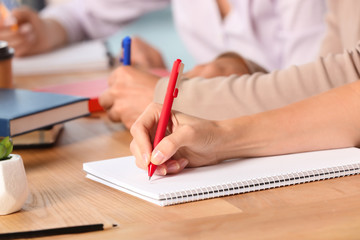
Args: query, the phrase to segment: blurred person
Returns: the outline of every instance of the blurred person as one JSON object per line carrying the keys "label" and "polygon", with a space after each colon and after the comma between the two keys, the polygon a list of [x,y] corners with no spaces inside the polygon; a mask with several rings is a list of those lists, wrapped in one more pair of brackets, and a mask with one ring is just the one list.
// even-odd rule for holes
{"label": "blurred person", "polygon": [[[222,120],[265,111],[284,106],[342,85],[356,81],[360,78],[358,66],[360,61],[357,43],[360,38],[360,29],[357,25],[360,21],[358,14],[360,10],[360,2],[354,1],[328,1],[327,30],[318,58],[313,62],[267,73],[260,72],[242,75],[236,74],[225,77],[212,77],[208,74],[220,75],[230,67],[237,70],[242,68],[242,57],[235,53],[228,53],[201,68],[195,68],[185,75],[178,84],[179,92],[178,96],[174,102],[173,109],[198,117],[214,120]],[[144,105],[132,104],[136,107],[127,106],[121,99],[136,99],[135,95],[131,97],[131,93],[124,90],[140,87],[142,82],[149,82],[155,89],[147,89],[141,98],[149,101],[152,97],[154,102],[162,103],[166,90],[168,78],[143,78],[133,73],[137,70],[126,68],[120,68],[112,75],[111,86],[101,99],[103,106],[109,111],[109,116],[117,120],[125,119],[129,128],[140,114],[142,110],[146,108],[145,101],[141,101]],[[218,73],[212,72],[207,69],[207,65],[217,66]],[[124,82],[123,79],[132,79],[132,83]],[[249,61],[246,67],[251,68]],[[212,66],[212,70],[217,69]]]}
{"label": "blurred person", "polygon": [[[129,22],[150,11],[161,9],[171,3],[175,24],[179,33],[189,50],[198,61],[199,65],[187,74],[187,78],[198,77],[208,78],[216,76],[228,76],[232,74],[243,75],[283,68],[292,64],[300,64],[312,60],[316,54],[324,28],[323,19],[326,8],[324,1],[299,0],[293,1],[280,0],[276,1],[251,0],[241,1],[215,0],[211,1],[189,1],[179,0],[167,1],[163,0],[157,1],[116,1],[74,0],[62,6],[50,7],[43,12],[40,17],[27,9],[19,9],[13,12],[19,22],[21,31],[9,33],[9,29],[3,28],[0,32],[0,37],[5,35],[14,45],[18,56],[37,53],[47,51],[67,44],[85,39],[106,37],[122,28]],[[134,69],[130,67],[119,67],[109,78],[109,88],[100,98],[100,103],[107,111],[112,121],[122,121],[128,129],[153,98],[160,99],[163,91],[163,79],[158,83],[159,77],[145,71]],[[165,65],[159,52],[141,39],[134,38],[132,46],[132,58],[133,64],[148,68],[163,68]],[[221,54],[227,51],[232,51],[237,54]]]}
{"label": "blurred person", "polygon": [[[12,32],[5,26],[0,27],[0,38],[7,41],[16,51],[16,56],[24,56],[49,51],[68,44],[86,39],[106,38],[146,13],[164,8],[171,3],[175,26],[189,51],[200,64],[211,61],[220,54],[227,51],[233,51],[269,70],[279,69],[294,64],[300,64],[312,60],[315,56],[323,35],[324,25],[323,17],[327,9],[324,0],[295,0],[291,1],[281,0],[272,1],[256,0],[237,1],[233,0],[201,0],[197,1],[183,0],[105,0],[101,1],[93,0],[73,0],[65,4],[48,7],[39,15],[27,8],[20,8],[12,11],[20,27],[19,32]],[[156,49],[140,40],[133,43],[133,61],[152,68],[165,66],[160,53]]]}
{"label": "blurred person", "polygon": [[[360,142],[360,109],[360,29],[355,23],[360,23],[360,2],[355,0],[351,1],[328,0],[329,9],[327,20],[328,30],[321,49],[319,58],[314,62],[266,74],[261,73],[242,76],[219,77],[210,79],[199,78],[180,82],[178,98],[175,103],[193,116],[187,115],[174,111],[168,129],[168,135],[152,150],[151,140],[160,114],[161,106],[153,102],[130,129],[134,139],[131,144],[132,153],[136,156],[137,165],[142,168],[146,168],[150,161],[158,166],[157,174],[177,173],[187,166],[192,167],[215,164],[229,158],[240,157],[252,157],[318,150],[359,146]],[[211,120],[200,119],[194,116],[204,117]]]}

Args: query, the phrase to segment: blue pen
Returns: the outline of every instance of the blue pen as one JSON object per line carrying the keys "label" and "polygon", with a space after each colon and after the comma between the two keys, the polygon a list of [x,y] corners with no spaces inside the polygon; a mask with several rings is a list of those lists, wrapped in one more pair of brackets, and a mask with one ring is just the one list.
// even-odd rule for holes
{"label": "blue pen", "polygon": [[124,64],[122,65],[131,65],[131,38],[128,36],[127,36],[123,39],[122,44],[123,56],[120,61]]}

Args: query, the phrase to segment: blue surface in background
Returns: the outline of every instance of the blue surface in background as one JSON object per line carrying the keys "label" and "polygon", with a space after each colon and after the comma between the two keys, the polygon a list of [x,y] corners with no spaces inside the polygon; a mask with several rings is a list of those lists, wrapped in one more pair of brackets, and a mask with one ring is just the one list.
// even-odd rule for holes
{"label": "blue surface in background", "polygon": [[108,46],[111,53],[115,55],[119,55],[121,48],[121,41],[126,36],[138,36],[155,47],[161,52],[168,69],[170,69],[174,61],[179,58],[184,64],[185,71],[192,69],[195,64],[195,61],[186,48],[176,31],[174,25],[170,6],[165,9],[146,14],[128,26],[112,36],[108,40]]}

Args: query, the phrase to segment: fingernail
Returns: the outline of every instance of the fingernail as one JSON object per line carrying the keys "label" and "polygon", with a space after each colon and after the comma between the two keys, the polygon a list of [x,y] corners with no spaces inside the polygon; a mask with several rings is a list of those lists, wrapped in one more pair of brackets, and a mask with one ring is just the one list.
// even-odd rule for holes
{"label": "fingernail", "polygon": [[150,161],[150,157],[149,156],[151,155],[147,154],[143,154],[143,160],[144,160],[146,165],[149,165]]}
{"label": "fingernail", "polygon": [[167,171],[165,167],[163,166],[158,166],[155,172],[155,174],[160,175],[166,175],[167,173]]}
{"label": "fingernail", "polygon": [[167,168],[168,172],[177,172],[180,168],[180,166],[178,162],[172,162],[172,163],[167,165]]}
{"label": "fingernail", "polygon": [[185,168],[189,163],[190,162],[186,159],[182,159],[182,161],[181,159],[179,163],[181,167],[181,168]]}
{"label": "fingernail", "polygon": [[157,165],[158,165],[162,164],[165,160],[165,157],[163,153],[158,150],[155,150],[152,154],[151,158],[151,162]]}

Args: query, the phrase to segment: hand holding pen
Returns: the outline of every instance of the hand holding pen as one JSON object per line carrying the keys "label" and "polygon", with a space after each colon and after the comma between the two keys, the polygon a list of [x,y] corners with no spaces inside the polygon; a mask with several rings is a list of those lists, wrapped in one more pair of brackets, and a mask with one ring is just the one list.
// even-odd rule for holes
{"label": "hand holding pen", "polygon": [[19,57],[29,55],[45,52],[63,45],[67,42],[67,38],[65,30],[60,24],[53,20],[47,19],[43,19],[34,11],[29,8],[23,7],[17,7],[13,9],[9,9],[7,5],[1,4],[0,7],[0,39],[8,42],[9,45],[15,49],[15,56]]}
{"label": "hand holding pen", "polygon": [[[214,144],[220,143],[210,136],[217,130],[217,126],[213,121],[209,121],[193,117],[177,112],[171,112],[172,103],[177,94],[175,86],[178,78],[182,71],[181,61],[177,59],[174,63],[172,72],[170,76],[168,87],[163,106],[154,103],[150,104],[140,117],[136,120],[131,129],[133,140],[130,147],[133,154],[136,158],[136,162],[137,166],[144,169],[148,169],[148,174],[150,178],[154,172],[159,175],[163,175],[177,173],[184,169],[187,166],[199,166],[217,163],[216,155],[213,151],[219,148],[214,148]],[[202,140],[211,138],[214,142]],[[165,137],[165,131],[169,134]],[[152,145],[152,138],[154,140]]]}
{"label": "hand holding pen", "polygon": [[162,108],[161,104],[151,103],[143,113],[136,121],[131,128],[131,133],[133,137],[130,147],[132,153],[136,159],[136,165],[140,168],[147,170],[150,161],[157,166],[155,173],[157,175],[177,174],[184,170],[185,167],[194,167],[217,164],[222,160],[218,158],[220,155],[217,151],[222,149],[222,140],[221,135],[225,136],[219,127],[215,122],[194,117],[175,111],[171,113],[169,122],[167,126],[167,134],[158,144],[153,150],[152,142],[158,123]]}
{"label": "hand holding pen", "polygon": [[120,63],[121,63],[125,66],[130,66],[131,64],[131,38],[128,36],[126,36],[122,41],[122,55],[120,59]]}
{"label": "hand holding pen", "polygon": [[157,70],[159,69],[163,70],[166,69],[166,66],[160,52],[153,46],[148,43],[144,40],[138,37],[131,37],[127,36],[121,41],[122,49],[120,61],[124,65],[133,65],[140,68],[144,70],[149,70],[151,71],[155,69]]}
{"label": "hand holding pen", "polygon": [[[178,94],[178,88],[176,88],[177,81],[179,80],[183,71],[183,66],[180,59],[177,59],[174,63],[172,69],[169,79],[167,90],[165,97],[164,102],[160,116],[157,129],[155,135],[153,146],[155,148],[160,141],[165,137],[165,134],[170,117],[172,105],[174,100]],[[151,162],[150,162],[148,168],[149,181],[156,170],[157,166]]]}

